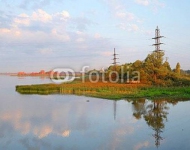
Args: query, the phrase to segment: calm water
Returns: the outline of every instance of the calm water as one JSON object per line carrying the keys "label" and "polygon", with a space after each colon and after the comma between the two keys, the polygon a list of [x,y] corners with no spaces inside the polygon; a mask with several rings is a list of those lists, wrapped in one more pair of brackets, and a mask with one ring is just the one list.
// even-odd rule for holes
{"label": "calm water", "polygon": [[15,85],[20,84],[26,84],[47,83],[51,82],[47,79],[33,78],[23,78],[0,76],[0,149],[5,150],[53,150],[51,149],[60,150],[141,150],[146,149],[150,150],[154,149],[167,150],[190,150],[190,102],[170,101],[161,100],[152,102],[141,98],[139,101],[121,100],[116,102],[114,101],[80,96],[64,95],[51,95],[47,96],[33,95],[21,95],[15,92]]}

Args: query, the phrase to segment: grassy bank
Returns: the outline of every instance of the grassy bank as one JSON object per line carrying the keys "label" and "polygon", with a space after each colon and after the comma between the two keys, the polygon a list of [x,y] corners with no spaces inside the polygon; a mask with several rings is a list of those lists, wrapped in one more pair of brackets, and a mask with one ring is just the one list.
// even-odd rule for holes
{"label": "grassy bank", "polygon": [[79,82],[76,82],[72,83],[67,83],[58,85],[56,84],[52,84],[30,85],[24,85],[16,86],[16,91],[22,94],[46,94],[44,95],[53,94],[70,94],[81,95],[100,98],[111,99],[133,98],[148,98],[152,99],[161,98],[184,99],[190,99],[190,87],[155,87],[147,85],[139,84],[124,84],[102,83],[96,83],[96,84],[88,82],[84,83]]}

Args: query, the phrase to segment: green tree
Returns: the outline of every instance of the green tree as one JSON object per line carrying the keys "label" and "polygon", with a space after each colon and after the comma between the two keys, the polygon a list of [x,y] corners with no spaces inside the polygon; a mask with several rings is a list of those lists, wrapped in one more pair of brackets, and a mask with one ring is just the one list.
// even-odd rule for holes
{"label": "green tree", "polygon": [[149,76],[149,80],[150,80],[155,83],[157,83],[157,81],[159,78],[160,77],[165,75],[165,68],[163,64],[163,62],[164,52],[154,52],[150,54],[149,54],[145,60],[145,64],[144,64],[145,69]]}

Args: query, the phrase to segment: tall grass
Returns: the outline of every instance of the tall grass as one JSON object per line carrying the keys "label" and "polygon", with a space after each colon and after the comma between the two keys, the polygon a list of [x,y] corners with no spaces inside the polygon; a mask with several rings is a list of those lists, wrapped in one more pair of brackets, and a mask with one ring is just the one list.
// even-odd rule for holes
{"label": "tall grass", "polygon": [[101,83],[103,82],[96,83],[84,82],[86,83],[78,82],[73,82],[75,83],[56,84],[52,84],[30,85],[24,85],[16,86],[16,91],[22,94],[69,94],[82,95],[101,98],[112,99],[133,98],[159,98],[161,97],[177,99],[181,98],[182,99],[190,99],[190,87],[156,87],[147,85],[139,84],[127,84],[105,83]]}

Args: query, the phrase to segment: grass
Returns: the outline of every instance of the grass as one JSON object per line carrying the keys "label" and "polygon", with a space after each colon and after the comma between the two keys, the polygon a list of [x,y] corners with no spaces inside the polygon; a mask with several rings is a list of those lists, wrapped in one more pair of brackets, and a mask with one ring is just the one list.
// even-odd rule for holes
{"label": "grass", "polygon": [[146,98],[155,99],[160,98],[181,99],[190,99],[190,87],[158,87],[142,84],[135,84],[103,83],[101,82],[97,83],[93,83],[87,82],[83,83],[78,81],[78,82],[59,84],[52,84],[30,85],[20,85],[16,86],[16,91],[22,94],[40,94],[44,95],[53,94],[70,94],[81,95],[100,98],[110,99],[119,100],[117,99],[130,98]]}

